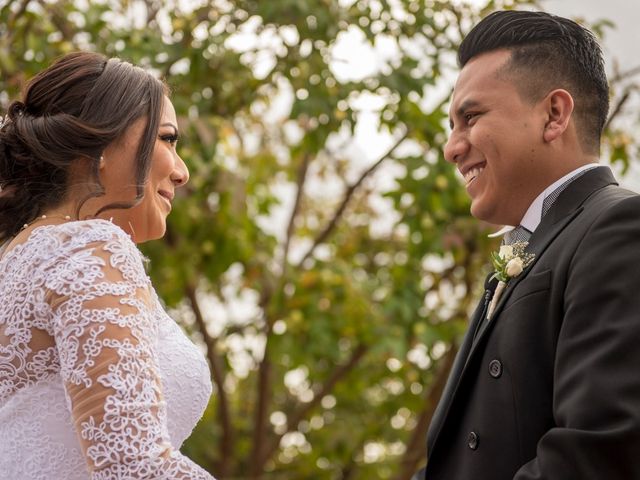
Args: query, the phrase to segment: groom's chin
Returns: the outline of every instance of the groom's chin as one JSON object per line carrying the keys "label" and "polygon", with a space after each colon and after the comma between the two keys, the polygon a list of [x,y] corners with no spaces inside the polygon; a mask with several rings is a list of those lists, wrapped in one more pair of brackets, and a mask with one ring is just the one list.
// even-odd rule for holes
{"label": "groom's chin", "polygon": [[470,212],[472,216],[478,220],[494,225],[502,226],[509,225],[513,226],[518,225],[524,213],[520,214],[517,208],[513,208],[520,203],[517,199],[513,199],[509,202],[499,202],[494,199],[492,195],[477,196],[471,199],[471,203]]}
{"label": "groom's chin", "polygon": [[471,203],[470,212],[472,216],[479,220],[490,223],[494,223],[490,219],[491,215],[490,214],[490,210],[485,207],[487,206],[477,199],[471,199]]}

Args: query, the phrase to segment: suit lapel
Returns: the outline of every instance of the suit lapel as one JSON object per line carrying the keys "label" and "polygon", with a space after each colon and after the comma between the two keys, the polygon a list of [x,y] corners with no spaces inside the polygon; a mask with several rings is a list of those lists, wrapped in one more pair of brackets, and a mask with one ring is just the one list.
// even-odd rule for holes
{"label": "suit lapel", "polygon": [[497,304],[491,319],[484,321],[473,344],[469,357],[470,359],[473,352],[484,336],[488,334],[492,326],[497,320],[505,304],[518,284],[526,277],[528,273],[533,267],[544,251],[552,241],[583,209],[579,208],[542,231],[538,229],[533,234],[525,251],[534,255],[533,259],[529,266],[518,276],[509,280]]}
{"label": "suit lapel", "polygon": [[[500,314],[506,302],[517,285],[524,279],[535,263],[539,259],[550,244],[569,223],[579,215],[587,198],[600,189],[616,182],[609,168],[595,168],[584,174],[569,185],[560,195],[531,237],[526,251],[535,255],[533,262],[521,275],[510,280],[497,305],[490,322],[482,322],[486,315],[485,301],[481,301],[475,311],[471,322],[453,366],[438,406],[434,414],[427,436],[428,450],[432,452],[439,434],[443,427],[457,390],[467,367],[479,350],[483,339],[488,336],[493,326],[499,319]],[[484,285],[489,286],[490,275]],[[494,291],[496,281],[491,287]],[[479,333],[474,336],[477,328]]]}
{"label": "suit lapel", "polygon": [[509,281],[496,307],[491,320],[483,323],[470,352],[469,359],[473,354],[476,347],[489,332],[497,321],[504,306],[519,283],[524,280],[529,272],[551,243],[573,219],[577,217],[583,209],[584,202],[596,191],[610,184],[617,184],[609,168],[594,168],[583,175],[570,184],[560,195],[531,236],[526,252],[534,255],[533,261],[522,274]]}

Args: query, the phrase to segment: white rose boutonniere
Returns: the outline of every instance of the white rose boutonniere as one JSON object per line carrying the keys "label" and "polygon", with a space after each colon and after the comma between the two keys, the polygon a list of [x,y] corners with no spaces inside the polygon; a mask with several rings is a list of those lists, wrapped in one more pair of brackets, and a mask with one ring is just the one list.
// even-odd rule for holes
{"label": "white rose boutonniere", "polygon": [[516,257],[509,260],[505,268],[506,275],[510,278],[517,276],[522,272],[524,268],[524,263],[521,257]]}
{"label": "white rose boutonniere", "polygon": [[495,272],[491,278],[497,278],[499,282],[496,288],[487,312],[487,319],[490,319],[503,292],[509,280],[521,274],[524,270],[534,259],[536,255],[524,252],[529,242],[518,242],[511,245],[505,245],[501,246],[499,252],[492,252],[492,261]]}

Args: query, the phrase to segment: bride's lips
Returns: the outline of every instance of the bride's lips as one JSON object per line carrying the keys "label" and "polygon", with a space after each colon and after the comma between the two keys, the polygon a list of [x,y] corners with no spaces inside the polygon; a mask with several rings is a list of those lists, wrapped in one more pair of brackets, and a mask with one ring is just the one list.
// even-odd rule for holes
{"label": "bride's lips", "polygon": [[167,202],[170,208],[171,208],[172,201],[174,197],[174,193],[172,191],[164,190],[160,190],[156,193],[161,197]]}

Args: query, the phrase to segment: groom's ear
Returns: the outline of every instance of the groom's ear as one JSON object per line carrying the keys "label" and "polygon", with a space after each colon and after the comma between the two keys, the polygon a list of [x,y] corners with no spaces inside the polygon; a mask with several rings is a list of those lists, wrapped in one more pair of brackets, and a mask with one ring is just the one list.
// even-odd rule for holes
{"label": "groom's ear", "polygon": [[543,133],[544,142],[551,142],[559,138],[568,128],[574,109],[574,102],[570,93],[563,89],[556,89],[548,93],[542,102],[545,109],[546,116],[546,121]]}

